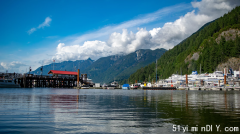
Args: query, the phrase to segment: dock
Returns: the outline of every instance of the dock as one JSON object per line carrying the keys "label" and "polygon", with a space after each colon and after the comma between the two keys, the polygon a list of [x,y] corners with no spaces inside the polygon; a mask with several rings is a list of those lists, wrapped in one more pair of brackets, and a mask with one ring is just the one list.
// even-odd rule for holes
{"label": "dock", "polygon": [[[39,75],[27,74],[22,77],[18,78],[16,78],[16,84],[17,82],[20,86],[20,87],[24,88],[41,87],[61,88],[70,88],[77,87],[77,77],[73,77],[59,76],[49,76]],[[80,81],[82,81],[81,78]]]}
{"label": "dock", "polygon": [[144,87],[141,89],[146,90],[176,90],[176,87]]}

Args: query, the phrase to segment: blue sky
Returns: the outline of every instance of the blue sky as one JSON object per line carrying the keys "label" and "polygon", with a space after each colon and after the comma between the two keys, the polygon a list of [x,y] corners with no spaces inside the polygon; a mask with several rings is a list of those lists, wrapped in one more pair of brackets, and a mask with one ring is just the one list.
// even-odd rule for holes
{"label": "blue sky", "polygon": [[[54,59],[58,62],[69,60],[83,60],[89,57],[96,60],[100,57],[117,54],[127,54],[138,49],[142,49],[171,48],[194,32],[204,24],[226,13],[240,3],[233,1],[201,0],[197,1],[187,0],[183,1],[173,0],[170,1],[156,0],[91,0],[87,1],[83,0],[72,0],[68,1],[64,0],[55,1],[51,0],[24,0],[20,1],[12,0],[0,0],[0,15],[1,19],[0,24],[0,35],[1,39],[0,44],[1,49],[0,66],[0,72],[19,72],[23,73],[30,65],[34,70],[43,63],[48,65]],[[214,9],[214,4],[221,8]]]}

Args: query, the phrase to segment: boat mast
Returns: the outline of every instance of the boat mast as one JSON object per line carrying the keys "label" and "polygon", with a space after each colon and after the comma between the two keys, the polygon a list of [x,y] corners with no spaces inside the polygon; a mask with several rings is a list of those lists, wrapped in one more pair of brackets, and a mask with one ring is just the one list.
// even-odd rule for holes
{"label": "boat mast", "polygon": [[200,75],[201,73],[201,63],[200,65]]}
{"label": "boat mast", "polygon": [[157,82],[157,58],[156,60],[156,84]]}

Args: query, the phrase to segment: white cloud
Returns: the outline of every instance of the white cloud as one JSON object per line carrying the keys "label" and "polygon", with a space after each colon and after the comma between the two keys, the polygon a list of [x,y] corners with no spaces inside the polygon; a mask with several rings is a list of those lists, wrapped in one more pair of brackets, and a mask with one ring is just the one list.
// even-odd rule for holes
{"label": "white cloud", "polygon": [[156,45],[151,47],[153,48],[152,49],[160,48],[164,48],[168,49],[173,47],[196,31],[203,25],[208,22],[212,20],[213,18],[209,16],[205,15],[196,14],[194,9],[192,12],[189,12],[175,21],[166,23],[165,24],[155,35],[152,40]]}
{"label": "white cloud", "polygon": [[31,28],[28,32],[28,34],[32,34],[35,30],[36,32],[36,28]]}
{"label": "white cloud", "polygon": [[82,46],[78,45],[67,46],[66,47],[64,43],[60,43],[58,44],[56,56],[53,58],[56,59],[56,62],[61,61],[65,61],[71,59],[86,59],[90,57],[93,59],[95,59],[99,57],[106,56],[113,54],[110,50],[109,52],[110,47],[104,42],[100,41],[95,40],[97,41],[86,41]]}
{"label": "white cloud", "polygon": [[0,66],[0,72],[6,71],[5,70],[5,69],[1,64]]}
{"label": "white cloud", "polygon": [[159,28],[153,28],[153,29],[149,31],[152,37],[153,37],[161,30],[160,26]]}
{"label": "white cloud", "polygon": [[44,28],[46,26],[50,26],[50,22],[53,20],[49,17],[47,17],[43,23],[38,26],[38,28]]}
{"label": "white cloud", "polygon": [[49,17],[45,18],[45,21],[36,28],[31,28],[28,32],[28,34],[32,34],[34,32],[38,29],[43,28],[47,26],[50,26],[50,22],[53,20]]}
{"label": "white cloud", "polygon": [[213,16],[211,17],[217,18],[221,16],[225,13],[226,13],[231,10],[235,7],[240,5],[240,1],[238,0],[203,0],[199,2],[192,2],[192,6],[199,9],[199,14],[203,14],[209,16]]}
{"label": "white cloud", "polygon": [[[132,31],[128,32],[128,28],[139,26],[155,21],[160,18],[164,15],[166,15],[175,10],[179,11],[180,6],[177,8],[166,8],[150,14],[148,14],[140,18],[123,23],[119,25],[106,27],[103,28],[98,31],[78,37],[71,37],[67,38],[72,42],[63,43],[59,43],[56,50],[57,52],[53,58],[57,59],[59,61],[69,60],[86,59],[90,57],[95,60],[101,57],[117,54],[127,54],[135,51],[139,49],[152,49],[163,48],[168,49],[173,47],[196,31],[202,26],[207,23],[221,16],[229,11],[235,7],[235,6],[240,5],[240,1],[228,0],[203,0],[199,2],[192,2],[192,7],[197,8],[189,12],[182,16],[178,19],[173,22],[168,22],[163,25],[163,27],[154,28],[149,31],[143,28],[138,28],[138,32],[134,33]],[[102,41],[98,40],[92,41],[86,41],[101,36],[109,36],[107,41]],[[122,29],[122,33],[118,32]]]}
{"label": "white cloud", "polygon": [[68,44],[69,45],[82,44],[86,41],[92,40],[96,40],[98,38],[108,36],[113,33],[116,32],[121,32],[123,28],[124,29],[136,27],[138,27],[144,24],[147,24],[158,20],[165,16],[166,16],[170,13],[174,13],[191,8],[187,5],[179,5],[175,6],[164,8],[152,13],[144,15],[135,19],[128,21],[122,23],[118,25],[108,26],[104,27],[97,31],[91,33],[85,34],[81,36],[70,36],[63,40],[67,41],[65,40],[70,40]]}
{"label": "white cloud", "polygon": [[0,67],[0,71],[4,71],[8,70],[8,72],[19,72],[19,68],[24,66],[28,66],[27,65],[17,61],[14,61],[9,63],[3,62],[1,62]]}

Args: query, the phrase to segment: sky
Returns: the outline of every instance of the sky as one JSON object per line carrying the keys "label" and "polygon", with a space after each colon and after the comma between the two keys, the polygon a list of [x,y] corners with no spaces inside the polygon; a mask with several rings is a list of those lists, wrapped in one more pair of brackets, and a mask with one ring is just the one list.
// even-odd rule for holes
{"label": "sky", "polygon": [[240,0],[171,0],[167,1],[163,0],[80,0],[23,0],[19,1],[13,0],[1,0],[0,3],[0,50],[1,54],[0,59],[0,72],[9,72],[24,73],[30,69],[35,70],[40,66],[50,64],[55,60],[55,62],[82,60],[90,58],[94,60],[111,55],[121,54],[128,54],[139,49],[156,49],[161,48],[170,49],[199,29],[205,24],[218,18],[229,12],[235,7],[240,5]]}

